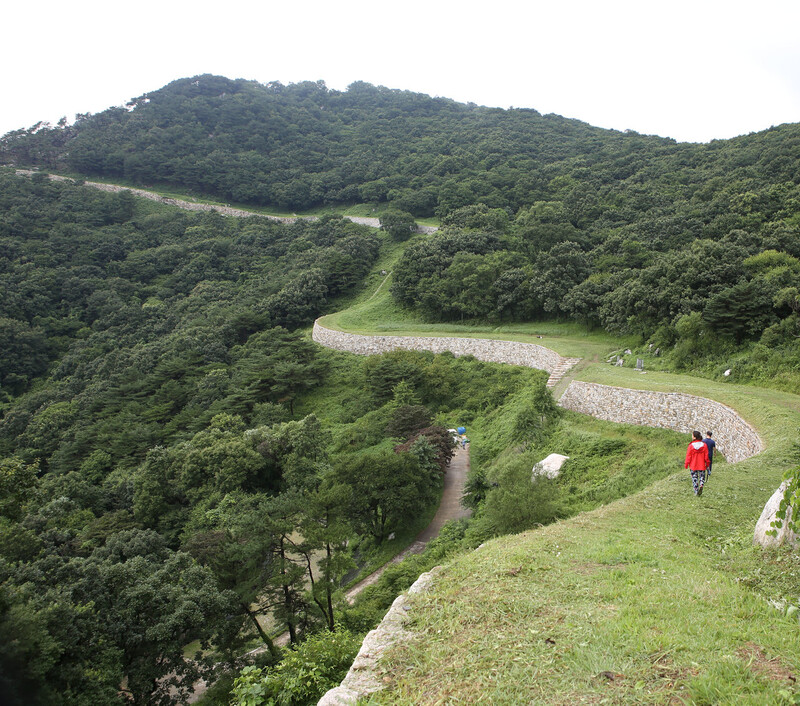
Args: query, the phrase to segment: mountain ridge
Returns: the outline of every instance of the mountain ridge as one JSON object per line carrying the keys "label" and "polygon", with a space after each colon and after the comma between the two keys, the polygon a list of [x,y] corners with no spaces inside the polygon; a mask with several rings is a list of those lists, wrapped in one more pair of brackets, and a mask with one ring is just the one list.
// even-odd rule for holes
{"label": "mountain ridge", "polygon": [[357,82],[344,92],[327,89],[322,81],[287,85],[203,75],[179,80],[131,100],[128,106],[78,116],[74,124],[54,127],[41,126],[9,133],[0,140],[0,160],[21,166],[40,165],[52,170],[63,165],[85,175],[123,178],[138,184],[169,183],[239,202],[301,210],[324,203],[385,202],[420,216],[439,215],[476,201],[514,210],[546,197],[550,180],[587,167],[604,172],[603,178],[618,181],[647,175],[641,152],[685,169],[712,158],[722,147],[745,151],[749,142],[777,132],[798,135],[797,124],[703,145],[594,127],[581,121],[527,109],[490,108]]}

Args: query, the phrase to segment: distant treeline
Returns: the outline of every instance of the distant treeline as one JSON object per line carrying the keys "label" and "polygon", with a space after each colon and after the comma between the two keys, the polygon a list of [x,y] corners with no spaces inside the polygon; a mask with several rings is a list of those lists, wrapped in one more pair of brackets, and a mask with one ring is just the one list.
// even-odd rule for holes
{"label": "distant treeline", "polygon": [[534,110],[489,108],[356,82],[344,92],[327,89],[323,82],[303,82],[286,86],[205,75],[181,80],[132,100],[127,106],[78,116],[73,125],[39,125],[7,134],[0,144],[0,159],[9,163],[68,169],[84,174],[147,184],[169,184],[235,201],[298,210],[320,205],[365,202],[387,203],[418,216],[444,215],[456,208],[476,203],[514,211],[541,201],[563,202],[568,220],[579,228],[599,220],[608,228],[687,211],[688,201],[707,202],[730,186],[747,193],[756,183],[797,183],[800,178],[798,155],[800,128],[793,124],[755,135],[706,145],[681,144],[669,139],[605,130],[554,115],[541,115]]}

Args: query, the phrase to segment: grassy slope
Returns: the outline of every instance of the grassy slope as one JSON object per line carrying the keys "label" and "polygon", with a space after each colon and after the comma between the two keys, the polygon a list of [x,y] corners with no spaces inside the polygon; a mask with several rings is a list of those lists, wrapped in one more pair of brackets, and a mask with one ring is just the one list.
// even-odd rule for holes
{"label": "grassy slope", "polygon": [[786,675],[800,672],[800,626],[771,607],[750,585],[769,577],[778,582],[762,588],[779,594],[797,580],[800,562],[786,553],[766,553],[750,548],[753,523],[781,476],[772,451],[763,456],[718,471],[703,498],[693,498],[685,472],[675,474],[628,498],[543,529],[496,540],[447,566],[432,592],[419,599],[412,630],[421,638],[393,651],[388,660],[389,691],[373,700],[377,703],[581,703],[670,703],[673,696],[681,695],[687,703],[781,703],[779,688],[791,685]]}
{"label": "grassy slope", "polygon": [[800,419],[800,399],[790,394],[719,384],[664,373],[644,376],[610,367],[588,367],[580,377],[607,384],[687,391],[712,397],[735,407],[758,428],[769,448],[763,454],[738,464],[718,466],[702,498],[693,497],[687,473],[682,470],[632,496],[540,530],[498,539],[446,566],[433,591],[419,599],[412,630],[420,638],[392,651],[386,661],[389,690],[373,698],[372,703],[699,703],[788,703],[800,665],[800,623],[773,608],[765,598],[797,602],[800,591],[800,554],[786,550],[766,551],[751,546],[754,523],[787,467]]}
{"label": "grassy slope", "polygon": [[[797,601],[800,590],[800,555],[787,550],[765,551],[751,546],[754,523],[790,463],[800,417],[799,396],[660,372],[641,373],[591,363],[576,373],[580,379],[628,387],[687,392],[716,399],[736,409],[756,427],[769,448],[763,454],[738,464],[719,466],[702,498],[693,497],[687,473],[682,470],[632,496],[548,527],[495,541],[446,565],[432,592],[420,598],[411,630],[420,638],[393,650],[385,661],[387,690],[373,697],[373,703],[754,703],[787,703],[794,688],[790,676],[800,673],[800,624],[772,607],[765,598]],[[376,271],[370,290],[354,301],[350,309],[325,318],[326,326],[355,332],[430,335],[471,335],[538,342],[565,354],[597,360],[627,343],[604,334],[583,334],[575,327],[540,323],[503,327],[427,324],[397,307],[387,295],[388,280],[375,297]],[[375,269],[390,269],[400,251],[396,248]]]}
{"label": "grassy slope", "polygon": [[[365,288],[339,311],[322,318],[321,323],[329,328],[355,333],[395,335],[473,337],[519,341],[544,345],[563,355],[586,358],[592,360],[605,356],[610,351],[628,346],[633,340],[613,336],[603,331],[589,332],[577,324],[546,322],[493,325],[491,324],[426,323],[419,315],[396,304],[389,293],[392,269],[400,257],[406,244],[386,243],[379,261],[365,281]],[[380,275],[385,270],[389,275]]]}

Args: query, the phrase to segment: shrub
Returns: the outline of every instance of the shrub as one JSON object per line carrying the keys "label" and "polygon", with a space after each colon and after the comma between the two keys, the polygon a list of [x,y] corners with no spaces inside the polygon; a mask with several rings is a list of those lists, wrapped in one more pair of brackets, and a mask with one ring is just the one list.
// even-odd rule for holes
{"label": "shrub", "polygon": [[237,706],[300,706],[316,703],[326,691],[338,685],[346,674],[361,644],[361,637],[340,627],[336,632],[324,632],[310,637],[293,650],[274,669],[262,669],[252,666],[245,667],[234,682],[232,705]]}
{"label": "shrub", "polygon": [[439,472],[444,473],[452,458],[456,444],[450,432],[442,426],[434,425],[420,430],[404,443],[395,447],[396,452],[408,451],[413,453],[423,467],[426,466],[421,456],[422,450],[416,446],[424,442],[433,450],[435,462]]}
{"label": "shrub", "polygon": [[414,216],[410,213],[406,211],[396,210],[389,210],[380,216],[380,228],[391,236],[395,240],[400,241],[407,240],[411,235],[416,227]]}
{"label": "shrub", "polygon": [[425,406],[419,405],[411,405],[405,404],[397,407],[392,410],[389,422],[385,430],[388,435],[395,438],[399,438],[405,441],[417,434],[420,430],[430,426],[433,420],[431,413]]}
{"label": "shrub", "polygon": [[776,515],[776,519],[772,523],[772,527],[777,528],[769,531],[767,534],[776,535],[778,529],[783,527],[785,522],[789,529],[796,533],[800,533],[800,465],[786,472],[784,479],[787,484]]}
{"label": "shrub", "polygon": [[563,515],[560,499],[560,491],[557,481],[543,476],[530,477],[532,473],[529,454],[511,457],[497,473],[497,486],[489,490],[483,508],[483,515],[496,534],[508,534],[521,532],[540,524],[548,524]]}
{"label": "shrub", "polygon": [[524,395],[521,399],[522,406],[516,416],[514,423],[514,436],[517,440],[535,443],[541,443],[547,436],[560,416],[560,410],[555,403],[549,390],[543,385],[537,385],[525,391]]}

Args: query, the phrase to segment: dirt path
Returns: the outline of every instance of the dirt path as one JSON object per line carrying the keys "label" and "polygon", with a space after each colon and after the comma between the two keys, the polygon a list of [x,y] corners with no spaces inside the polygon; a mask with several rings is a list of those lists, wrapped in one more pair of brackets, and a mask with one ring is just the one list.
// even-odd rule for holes
{"label": "dirt path", "polygon": [[413,543],[389,562],[350,588],[345,595],[348,602],[352,604],[356,596],[368,586],[376,582],[388,566],[398,563],[408,555],[421,553],[429,541],[437,537],[443,526],[447,521],[468,517],[472,511],[460,505],[469,469],[469,451],[458,448],[444,477],[444,487],[441,501],[438,510],[429,525],[418,535]]}
{"label": "dirt path", "polygon": [[370,297],[367,301],[371,301],[380,291],[386,282],[389,278],[392,272],[387,272],[387,273],[382,280],[377,288]]}
{"label": "dirt path", "polygon": [[471,510],[460,505],[470,467],[469,450],[458,448],[444,477],[444,488],[441,502],[436,514],[428,527],[417,536],[415,543],[421,543],[425,544],[437,537],[444,524],[451,520],[465,518],[471,516]]}
{"label": "dirt path", "polygon": [[[82,181],[85,186],[108,192],[117,193],[124,191],[130,191],[134,196],[192,211],[215,211],[225,216],[236,217],[258,217],[285,223],[290,223],[300,220],[308,220],[313,221],[320,220],[315,216],[301,216],[283,217],[269,215],[232,207],[227,205],[209,204],[166,197],[152,191],[106,183],[87,181]],[[344,218],[361,225],[365,225],[375,228],[380,228],[380,218],[352,216],[345,215]],[[54,181],[74,181],[73,178],[52,174],[47,174],[48,178]],[[426,233],[434,233],[439,228],[428,226],[417,226],[417,232]],[[29,176],[39,172],[26,169],[17,169],[15,174]]]}

